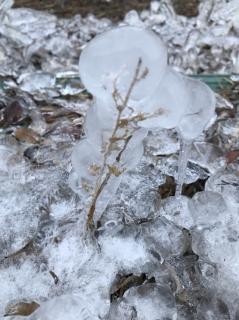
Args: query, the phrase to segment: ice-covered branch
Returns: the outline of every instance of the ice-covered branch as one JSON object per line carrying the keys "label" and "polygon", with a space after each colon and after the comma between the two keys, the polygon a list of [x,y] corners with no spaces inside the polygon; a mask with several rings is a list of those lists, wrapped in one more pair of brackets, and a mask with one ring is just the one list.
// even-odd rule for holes
{"label": "ice-covered branch", "polygon": [[[131,119],[127,119],[127,126],[123,136],[116,136],[120,128],[122,129],[122,114],[126,107],[128,106],[129,100],[134,89],[136,84],[146,77],[148,73],[148,69],[146,67],[141,74],[142,64],[142,60],[143,59],[139,58],[136,68],[134,76],[124,99],[116,86],[116,80],[114,83],[114,89],[112,95],[118,113],[113,131],[111,136],[109,139],[108,144],[104,157],[103,164],[99,178],[96,184],[96,189],[93,196],[92,203],[88,212],[87,219],[87,226],[92,227],[94,223],[93,222],[94,214],[97,200],[105,187],[109,181],[111,176],[119,177],[121,174],[127,170],[127,167],[123,168],[119,168],[119,164],[124,152],[125,152],[134,133],[138,128],[129,129],[129,125],[132,120],[136,121],[135,117]],[[115,158],[115,163],[108,165],[107,161],[110,154],[115,148],[114,144],[119,142],[123,142]],[[105,174],[106,170],[108,172]]]}
{"label": "ice-covered branch", "polygon": [[87,213],[87,228],[93,227],[95,221],[99,219],[111,197],[117,190],[123,173],[136,165],[143,153],[143,147],[142,142],[149,129],[160,127],[165,128],[177,128],[181,138],[187,140],[194,139],[200,135],[209,121],[213,118],[215,107],[214,95],[209,88],[198,81],[190,79],[172,70],[167,64],[167,54],[164,46],[158,37],[151,31],[134,27],[120,27],[106,32],[92,40],[82,53],[80,60],[80,71],[82,80],[86,87],[94,96],[93,105],[87,113],[85,125],[86,139],[80,142],[74,149],[72,160],[74,170],[76,174],[74,188],[82,197],[86,203]]}
{"label": "ice-covered branch", "polygon": [[[112,94],[113,104],[108,111],[112,113],[110,129],[104,137],[104,131],[107,131],[107,127],[110,123],[105,123],[104,119],[96,119],[96,114],[91,116],[96,120],[95,126],[99,125],[99,129],[98,134],[103,137],[99,141],[99,146],[95,145],[95,150],[88,154],[88,160],[93,160],[88,167],[89,174],[93,180],[87,181],[86,177],[82,175],[79,187],[89,193],[90,199],[88,206],[87,219],[87,228],[93,228],[95,212],[97,209],[97,202],[104,192],[109,199],[114,193],[111,187],[109,187],[109,193],[106,189],[108,185],[112,186],[112,183],[116,185],[115,191],[119,183],[121,175],[136,164],[142,154],[142,141],[148,131],[137,127],[137,117],[126,118],[124,112],[128,105],[133,91],[137,83],[141,81],[147,76],[148,72],[147,68],[143,69],[141,57],[139,59],[132,80],[124,97],[120,91],[116,86],[117,81],[114,81],[114,86]],[[73,154],[73,164],[74,162],[74,153],[77,153],[76,157],[75,166],[81,166],[79,162],[84,162],[85,156],[78,158],[79,153],[84,152],[85,145],[81,143],[76,148]],[[94,129],[87,127],[92,124],[88,116],[88,121],[86,121],[86,131],[89,135],[84,142],[91,144],[90,131]],[[94,162],[94,153],[98,148],[99,154],[98,159],[102,159],[96,164]],[[130,153],[134,148],[139,149],[140,153],[136,153],[135,159]],[[104,200],[106,204],[102,204],[101,208],[106,207],[108,202]],[[99,217],[102,212],[97,212]],[[124,121],[128,125],[122,125]],[[90,109],[89,113],[93,112]],[[140,120],[143,117],[138,117]]]}

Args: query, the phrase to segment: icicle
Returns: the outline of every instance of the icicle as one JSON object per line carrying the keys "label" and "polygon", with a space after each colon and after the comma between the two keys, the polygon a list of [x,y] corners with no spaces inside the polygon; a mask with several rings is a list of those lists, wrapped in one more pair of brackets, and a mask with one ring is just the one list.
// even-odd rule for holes
{"label": "icicle", "polygon": [[176,197],[178,197],[181,195],[182,191],[183,184],[185,179],[186,172],[188,161],[189,156],[191,149],[192,143],[193,142],[189,140],[185,140],[181,138],[181,144],[179,157],[178,164],[178,175],[176,191]]}

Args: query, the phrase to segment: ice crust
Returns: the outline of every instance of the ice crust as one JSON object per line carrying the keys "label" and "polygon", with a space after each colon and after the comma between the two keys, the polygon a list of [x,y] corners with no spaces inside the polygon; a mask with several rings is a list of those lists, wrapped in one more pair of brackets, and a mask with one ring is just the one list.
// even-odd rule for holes
{"label": "ice crust", "polygon": [[[198,17],[188,19],[175,14],[168,1],[152,1],[150,9],[139,14],[130,11],[120,26],[131,25],[132,34],[143,28],[153,29],[167,46],[170,65],[164,72],[158,55],[153,62],[145,49],[141,51],[155,80],[143,79],[148,93],[139,87],[129,104],[138,112],[156,112],[155,118],[142,121],[137,131],[130,127],[135,136],[115,170],[127,169],[121,177],[114,176],[97,204],[96,220],[100,220],[93,240],[85,237],[86,208],[90,201],[90,193],[79,187],[82,179],[93,183],[97,176],[89,172],[89,160],[97,165],[102,159],[102,149],[112,133],[117,111],[111,97],[105,97],[105,90],[96,86],[101,95],[89,103],[88,95],[79,80],[73,80],[78,74],[78,59],[87,42],[94,36],[112,28],[112,22],[106,19],[100,20],[91,15],[85,19],[78,15],[69,19],[59,19],[50,14],[27,9],[11,9],[12,1],[0,1],[0,75],[8,78],[0,88],[1,99],[0,104],[1,115],[13,92],[23,105],[23,115],[33,119],[29,126],[42,138],[39,144],[13,139],[16,128],[27,126],[25,122],[1,128],[0,151],[0,318],[4,319],[8,305],[34,301],[41,306],[31,315],[24,318],[34,320],[88,319],[121,320],[193,320],[200,319],[237,320],[239,316],[238,298],[238,238],[238,159],[230,163],[227,152],[238,149],[238,120],[219,116],[204,136],[202,132],[214,118],[214,99],[209,89],[200,82],[190,79],[179,73],[218,73],[238,71],[238,1],[202,1]],[[159,190],[165,183],[167,174],[177,179],[177,154],[180,148],[177,131],[186,139],[194,139],[185,180],[186,184],[195,183],[191,190],[195,191],[198,179],[206,182],[205,191],[198,192],[190,198],[185,196],[161,199]],[[112,295],[132,277],[146,279],[129,286],[123,295],[112,301]],[[162,42],[150,30],[145,37],[154,43],[149,46],[163,49]],[[107,165],[114,163],[118,151],[114,150],[107,161]],[[220,100],[220,108],[230,109],[224,100]],[[17,320],[24,319],[19,315],[11,315],[8,319]],[[127,118],[131,112],[128,107],[122,116]],[[125,93],[124,83],[119,81],[120,90]],[[154,68],[157,59],[162,68]],[[11,94],[9,98],[4,91],[9,89]],[[68,185],[69,174],[72,190]],[[174,89],[168,83],[175,83]]]}
{"label": "ice crust", "polygon": [[[132,80],[138,60],[141,58],[143,62],[143,67],[148,69],[149,75],[138,84],[132,94],[131,100],[142,100],[152,93],[163,76],[165,72],[167,60],[167,52],[163,43],[152,31],[146,30],[142,33],[142,29],[135,27],[122,27],[120,28],[114,28],[99,36],[84,49],[81,56],[79,67],[82,80],[84,84],[93,95],[99,98],[107,98],[111,97],[114,81],[123,97],[126,93]],[[107,50],[110,46],[111,50]],[[128,46],[130,42],[132,45]]]}

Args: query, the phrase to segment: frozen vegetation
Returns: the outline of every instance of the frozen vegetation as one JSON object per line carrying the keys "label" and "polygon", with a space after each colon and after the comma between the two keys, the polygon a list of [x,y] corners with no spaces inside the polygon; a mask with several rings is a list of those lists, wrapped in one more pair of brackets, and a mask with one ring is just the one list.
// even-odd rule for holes
{"label": "frozen vegetation", "polygon": [[[84,131],[87,137],[74,148],[72,160],[73,172],[71,178],[73,189],[80,194],[87,210],[87,227],[94,225],[95,215],[99,218],[118,188],[122,175],[130,169],[134,169],[144,153],[143,142],[148,130],[160,127],[165,129],[176,128],[182,141],[183,148],[179,166],[179,186],[177,194],[181,192],[187,161],[189,146],[203,131],[214,118],[215,110],[215,94],[202,82],[185,77],[170,69],[167,65],[167,56],[166,49],[160,39],[153,32],[140,27],[127,26],[112,29],[94,38],[82,53],[79,66],[81,78],[85,86],[94,96],[93,106],[87,111]],[[113,49],[109,50],[111,44]]]}
{"label": "frozen vegetation", "polygon": [[28,9],[12,9],[13,1],[0,0],[0,255],[0,317],[5,319],[54,320],[239,320],[238,294],[239,236],[238,115],[235,105],[213,92],[204,83],[190,77],[190,73],[236,73],[231,79],[232,91],[238,93],[237,73],[239,69],[238,43],[239,27],[239,5],[237,1],[212,0],[202,1],[199,16],[189,19],[175,14],[169,0],[153,1],[150,10],[138,14],[132,10],[117,26],[107,19],[98,20],[92,15],[85,18],[78,15],[70,19],[58,19],[53,15]]}

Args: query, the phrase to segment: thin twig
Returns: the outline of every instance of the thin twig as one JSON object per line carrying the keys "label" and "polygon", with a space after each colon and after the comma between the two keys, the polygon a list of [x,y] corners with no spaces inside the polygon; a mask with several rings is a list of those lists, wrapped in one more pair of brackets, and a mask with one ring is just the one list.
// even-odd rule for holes
{"label": "thin twig", "polygon": [[93,229],[94,227],[94,216],[96,205],[96,203],[100,195],[104,188],[107,184],[111,176],[111,174],[112,173],[108,172],[105,177],[99,188],[97,190],[95,194],[89,210],[88,212],[87,221],[87,226],[89,229]]}
{"label": "thin twig", "polygon": [[[114,128],[111,136],[105,153],[104,154],[104,159],[102,169],[98,180],[96,184],[96,189],[94,193],[93,199],[87,215],[87,228],[91,229],[94,228],[94,215],[97,201],[102,192],[104,188],[107,184],[113,172],[108,171],[106,175],[102,181],[101,181],[107,167],[107,160],[109,155],[112,150],[114,142],[116,141],[117,137],[116,133],[120,127],[120,121],[122,113],[127,106],[135,85],[144,78],[145,78],[148,72],[147,67],[140,76],[140,71],[142,64],[142,60],[143,59],[139,58],[136,68],[134,76],[131,82],[127,93],[123,100],[116,86],[116,82],[114,82],[115,87],[112,96],[114,100],[118,113]],[[119,162],[123,152],[124,152],[131,138],[131,136],[125,139],[125,143],[123,147],[116,158],[116,161]],[[121,99],[122,104],[118,104],[118,99]]]}
{"label": "thin twig", "polygon": [[131,135],[127,137],[125,141],[125,143],[123,147],[117,156],[116,159],[117,162],[120,162],[121,158],[123,153],[127,147],[128,144],[132,137],[132,135]]}

